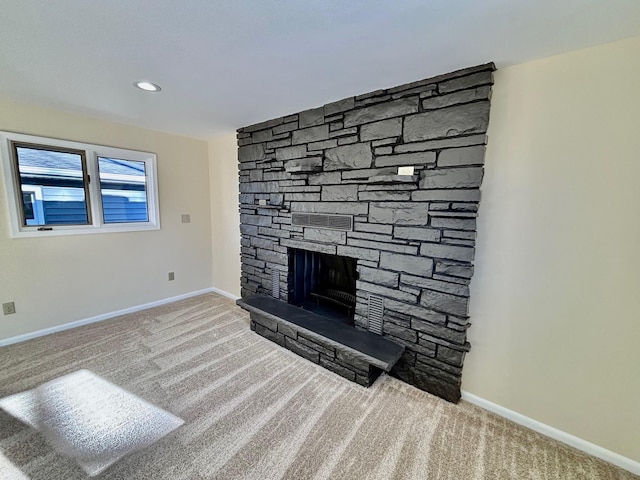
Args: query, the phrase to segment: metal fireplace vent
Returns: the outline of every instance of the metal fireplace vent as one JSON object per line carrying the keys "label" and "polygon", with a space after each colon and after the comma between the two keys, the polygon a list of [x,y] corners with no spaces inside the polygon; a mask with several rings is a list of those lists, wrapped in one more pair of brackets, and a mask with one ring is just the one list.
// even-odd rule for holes
{"label": "metal fireplace vent", "polygon": [[276,299],[280,299],[280,287],[279,274],[278,270],[272,270],[271,274],[272,284],[272,297]]}
{"label": "metal fireplace vent", "polygon": [[374,295],[369,295],[368,310],[368,328],[370,332],[382,335],[383,329],[382,327],[383,323],[383,315],[384,307],[382,298]]}
{"label": "metal fireplace vent", "polygon": [[349,215],[321,214],[293,213],[292,216],[292,225],[319,228],[349,231],[353,230],[353,217]]}

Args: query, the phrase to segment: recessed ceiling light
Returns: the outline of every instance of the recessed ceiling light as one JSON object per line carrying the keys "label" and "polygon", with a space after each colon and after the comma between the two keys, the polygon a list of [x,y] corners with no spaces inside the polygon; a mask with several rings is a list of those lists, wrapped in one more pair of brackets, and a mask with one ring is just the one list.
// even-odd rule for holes
{"label": "recessed ceiling light", "polygon": [[146,81],[137,81],[139,82],[134,82],[134,86],[143,90],[151,92],[157,92],[161,90],[160,86],[157,85],[153,83]]}

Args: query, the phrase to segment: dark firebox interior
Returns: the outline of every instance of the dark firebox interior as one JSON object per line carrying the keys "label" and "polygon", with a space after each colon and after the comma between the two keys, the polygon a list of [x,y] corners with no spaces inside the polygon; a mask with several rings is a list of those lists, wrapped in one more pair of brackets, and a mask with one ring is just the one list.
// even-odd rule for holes
{"label": "dark firebox interior", "polygon": [[357,261],[352,258],[326,254],[296,249],[289,249],[289,303],[321,315],[335,319],[350,325],[354,324],[354,318],[356,299]]}

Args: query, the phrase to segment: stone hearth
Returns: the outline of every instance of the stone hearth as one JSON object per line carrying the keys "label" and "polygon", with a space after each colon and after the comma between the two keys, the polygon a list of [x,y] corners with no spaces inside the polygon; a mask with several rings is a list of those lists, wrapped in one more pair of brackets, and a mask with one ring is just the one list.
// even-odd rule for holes
{"label": "stone hearth", "polygon": [[[357,259],[356,302],[354,320],[356,328],[375,330],[369,319],[369,300],[383,307],[381,335],[405,347],[404,354],[390,373],[409,383],[451,401],[458,401],[464,356],[470,347],[466,340],[470,280],[472,276],[477,212],[479,206],[494,64],[487,64],[396,87],[340,100],[324,106],[239,129],[238,138],[242,248],[242,297],[256,294],[275,295],[287,303],[290,289],[289,260],[293,248]],[[330,229],[293,224],[291,215],[296,214],[338,214],[350,217],[352,228]],[[398,172],[398,167],[413,166],[413,173]]]}

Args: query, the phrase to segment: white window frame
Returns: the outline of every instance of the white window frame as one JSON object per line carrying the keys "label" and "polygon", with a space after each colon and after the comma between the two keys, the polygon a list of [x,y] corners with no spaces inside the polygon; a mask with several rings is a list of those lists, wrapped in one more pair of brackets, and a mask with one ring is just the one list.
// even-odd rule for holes
{"label": "white window frame", "polygon": [[[2,168],[11,234],[13,238],[123,232],[154,230],[160,229],[160,222],[157,173],[157,159],[154,153],[70,141],[4,131],[0,131],[0,161]],[[88,187],[89,196],[88,201],[91,224],[85,225],[47,225],[45,230],[38,226],[26,226],[22,224],[22,200],[18,175],[12,142],[27,143],[47,147],[83,150],[85,154],[87,173],[90,179]],[[148,222],[112,223],[104,223],[98,164],[98,157],[104,157],[144,162],[145,166]]]}

